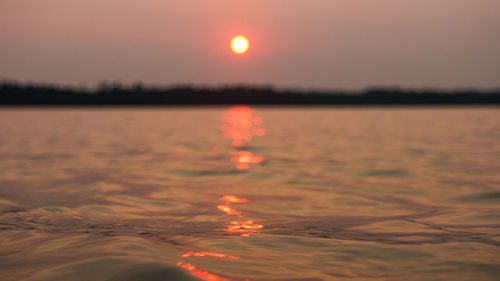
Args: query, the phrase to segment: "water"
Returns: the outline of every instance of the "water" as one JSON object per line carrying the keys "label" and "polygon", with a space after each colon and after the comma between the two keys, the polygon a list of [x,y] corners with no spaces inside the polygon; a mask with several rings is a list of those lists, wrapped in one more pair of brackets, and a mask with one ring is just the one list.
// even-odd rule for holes
{"label": "water", "polygon": [[497,108],[351,109],[279,109],[236,107],[207,109],[1,109],[0,115],[0,280],[217,280],[221,281],[302,280],[500,280],[500,112]]}

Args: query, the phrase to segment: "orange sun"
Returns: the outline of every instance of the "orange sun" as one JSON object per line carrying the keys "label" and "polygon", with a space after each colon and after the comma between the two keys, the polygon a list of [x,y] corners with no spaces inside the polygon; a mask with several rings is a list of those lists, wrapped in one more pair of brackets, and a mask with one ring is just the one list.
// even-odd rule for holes
{"label": "orange sun", "polygon": [[231,47],[233,51],[234,52],[238,54],[242,54],[246,53],[249,47],[249,43],[246,37],[242,36],[237,36],[233,38],[231,42]]}

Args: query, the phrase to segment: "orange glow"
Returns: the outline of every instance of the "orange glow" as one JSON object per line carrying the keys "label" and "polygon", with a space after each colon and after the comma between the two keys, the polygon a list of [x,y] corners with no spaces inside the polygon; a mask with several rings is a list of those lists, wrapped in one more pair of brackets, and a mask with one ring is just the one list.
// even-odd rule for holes
{"label": "orange glow", "polygon": [[247,203],[248,201],[247,199],[243,198],[239,198],[233,195],[225,195],[219,199],[222,201],[224,201],[232,203]]}
{"label": "orange glow", "polygon": [[[229,281],[228,279],[222,278],[220,276],[213,274],[209,272],[198,269],[193,265],[189,263],[184,263],[180,260],[176,265],[181,267],[189,271],[193,275],[207,281]],[[209,252],[196,252],[190,251],[180,256],[185,258],[193,256],[194,257],[204,257],[208,256],[220,258],[239,259],[239,257],[227,255],[226,254]]]}
{"label": "orange glow", "polygon": [[234,52],[238,54],[242,54],[246,53],[249,47],[249,43],[247,38],[243,36],[237,36],[233,38],[231,42],[231,47],[233,51]]}
{"label": "orange glow", "polygon": [[257,135],[258,136],[264,136],[266,133],[265,129],[257,128],[253,128],[253,134]]}
{"label": "orange glow", "polygon": [[218,205],[217,208],[222,211],[228,215],[233,215],[237,216],[242,217],[242,213],[226,205]]}
{"label": "orange glow", "polygon": [[237,147],[241,147],[244,143],[252,140],[252,136],[255,135],[262,136],[266,134],[266,130],[262,129],[254,126],[260,126],[262,123],[262,118],[259,116],[254,117],[253,113],[251,108],[247,106],[237,106],[231,108],[222,118],[224,122],[221,126],[221,130],[224,137],[227,138],[233,139],[233,145]]}
{"label": "orange glow", "polygon": [[[232,221],[226,222],[226,227],[223,231],[234,234],[240,234],[240,236],[249,236],[260,232],[257,230],[263,228],[263,225],[254,223],[254,221],[250,220],[242,221]],[[240,218],[244,218],[243,217],[242,213],[228,206],[232,203],[247,203],[248,201],[247,199],[238,197],[233,195],[225,195],[219,199],[225,202],[226,205],[218,205],[217,208],[225,213],[223,216],[228,215],[236,215]]]}
{"label": "orange glow", "polygon": [[235,140],[233,140],[233,146],[237,147],[241,147],[243,146],[243,142],[241,140],[237,139]]}
{"label": "orange glow", "polygon": [[263,136],[266,134],[266,130],[262,128],[258,128],[257,126],[261,125],[263,121],[260,116],[254,116],[251,108],[247,106],[237,106],[231,108],[228,112],[224,114],[222,118],[224,122],[220,127],[223,137],[232,139],[232,146],[235,148],[229,152],[233,155],[229,161],[235,163],[236,169],[241,170],[245,170],[250,168],[250,164],[254,164],[262,162],[263,158],[259,156],[255,156],[252,152],[246,151],[239,151],[239,149],[243,147],[252,140],[253,136]]}
{"label": "orange glow", "polygon": [[252,138],[252,130],[253,126],[252,119],[252,111],[249,107],[245,106],[237,106],[232,108],[223,116],[223,120],[225,123],[221,125],[221,130],[225,138],[230,138],[234,140],[232,144],[240,144],[236,147],[242,146],[244,141],[249,142]]}
{"label": "orange glow", "polygon": [[237,164],[236,165],[236,169],[239,170],[246,170],[250,168],[250,165],[249,164],[239,163]]}
{"label": "orange glow", "polygon": [[239,259],[239,257],[227,255],[225,254],[209,252],[195,252],[191,251],[182,255],[182,257],[188,257],[193,256],[200,257],[209,256],[213,257],[224,258]]}
{"label": "orange glow", "polygon": [[[225,231],[229,233],[236,233],[241,235],[239,236],[249,236],[253,234],[258,233],[257,229],[264,227],[262,225],[256,224],[252,221],[248,220],[249,221],[231,221],[226,223],[227,225]],[[183,261],[179,261],[176,265],[190,272],[194,276],[206,281],[230,281],[230,280],[223,278],[218,275],[199,269],[191,263],[184,263]],[[225,195],[218,199],[224,201],[226,205],[218,205],[217,208],[228,215],[236,215],[243,219],[242,213],[228,206],[232,203],[248,203],[247,199],[238,197],[233,195]],[[189,251],[181,255],[182,258],[199,257],[209,257],[233,259],[237,260],[241,258],[221,253],[209,252],[204,251],[200,252]]]}
{"label": "orange glow", "polygon": [[204,280],[209,281],[230,281],[217,275],[198,269],[193,265],[189,263],[183,264],[184,263],[180,260],[177,264],[177,266],[179,266],[189,271],[193,275]]}
{"label": "orange glow", "polygon": [[262,162],[263,158],[259,156],[253,156],[255,155],[251,152],[245,151],[240,151],[237,153],[237,157],[234,157],[230,158],[231,163],[232,162],[243,163],[258,163]]}
{"label": "orange glow", "polygon": [[[226,227],[223,231],[234,234],[238,234],[241,236],[249,236],[260,232],[257,230],[263,228],[263,225],[254,223],[254,221],[248,220],[243,220],[239,221],[232,221],[226,222]],[[190,272],[194,276],[206,281],[230,281],[230,280],[223,278],[218,275],[199,269],[190,263],[183,263],[183,261],[179,261],[176,265]],[[238,197],[233,195],[225,195],[218,199],[224,201],[226,205],[217,205],[217,208],[228,215],[235,215],[243,218],[242,213],[228,206],[232,203],[248,203],[247,199]],[[228,255],[222,253],[208,252],[204,251],[200,252],[189,251],[181,255],[182,258],[197,257],[210,257],[234,259],[240,259],[240,257]]]}
{"label": "orange glow", "polygon": [[263,228],[263,225],[257,224],[252,221],[231,221],[227,223],[228,225],[225,230],[226,232],[231,233],[238,233],[242,236],[248,236],[252,234],[259,233],[258,229]]}

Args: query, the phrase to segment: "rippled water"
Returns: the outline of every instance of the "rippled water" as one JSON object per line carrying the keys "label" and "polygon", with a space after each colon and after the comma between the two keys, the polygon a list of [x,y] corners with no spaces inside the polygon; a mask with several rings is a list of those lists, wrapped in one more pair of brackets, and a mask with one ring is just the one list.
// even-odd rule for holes
{"label": "rippled water", "polygon": [[201,109],[92,109],[0,110],[0,280],[232,280],[500,280],[500,112],[497,108],[417,109],[284,109],[241,107]]}

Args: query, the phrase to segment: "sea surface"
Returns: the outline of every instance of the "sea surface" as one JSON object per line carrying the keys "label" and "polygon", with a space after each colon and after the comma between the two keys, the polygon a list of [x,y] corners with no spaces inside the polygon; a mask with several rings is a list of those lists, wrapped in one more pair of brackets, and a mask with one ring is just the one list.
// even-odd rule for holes
{"label": "sea surface", "polygon": [[215,281],[426,280],[500,280],[500,108],[255,108],[238,106],[213,108],[96,108],[0,109],[0,281],[49,281],[67,280],[95,281],[206,280]]}

